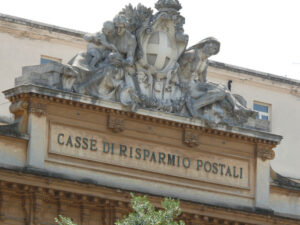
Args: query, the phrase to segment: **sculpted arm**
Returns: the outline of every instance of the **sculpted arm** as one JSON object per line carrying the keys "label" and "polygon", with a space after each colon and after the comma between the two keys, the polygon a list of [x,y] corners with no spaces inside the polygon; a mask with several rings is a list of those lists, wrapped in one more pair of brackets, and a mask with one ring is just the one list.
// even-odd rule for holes
{"label": "sculpted arm", "polygon": [[101,33],[103,34],[98,35],[97,39],[98,43],[102,44],[103,46],[107,48],[112,50],[113,51],[118,52],[117,48],[113,44],[108,42],[106,37],[105,34]]}
{"label": "sculpted arm", "polygon": [[83,38],[88,42],[93,43],[97,45],[101,45],[105,47],[106,48],[110,49],[117,52],[117,48],[112,44],[107,41],[105,34],[104,34],[100,32],[96,32],[98,33],[89,34],[85,34]]}
{"label": "sculpted arm", "polygon": [[98,35],[98,33],[93,33],[91,34],[85,34],[83,37],[83,39],[87,41],[88,42],[92,43],[97,44],[96,40]]}
{"label": "sculpted arm", "polygon": [[196,74],[197,74],[198,78],[199,81],[204,83],[208,80],[206,79],[207,75],[208,61],[207,59],[204,61],[202,61],[198,62]]}
{"label": "sculpted arm", "polygon": [[132,65],[134,61],[135,51],[136,51],[137,43],[135,36],[131,34],[128,35],[130,40],[128,43],[128,47],[126,57],[126,62],[130,65]]}

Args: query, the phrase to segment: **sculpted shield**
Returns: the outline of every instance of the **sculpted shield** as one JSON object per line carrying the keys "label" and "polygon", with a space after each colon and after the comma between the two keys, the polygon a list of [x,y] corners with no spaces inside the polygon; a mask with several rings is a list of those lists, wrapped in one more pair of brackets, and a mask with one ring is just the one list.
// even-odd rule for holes
{"label": "sculpted shield", "polygon": [[159,70],[162,70],[168,66],[173,61],[173,55],[176,55],[175,48],[172,48],[172,45],[171,40],[166,32],[159,31],[157,32],[156,32],[151,35],[147,44],[146,54],[147,58],[147,62],[154,67]]}
{"label": "sculpted shield", "polygon": [[151,73],[157,73],[159,79],[167,78],[167,74],[172,71],[176,69],[177,65],[177,61],[180,56],[186,48],[187,40],[182,40],[176,37],[176,23],[178,18],[175,17],[179,15],[171,15],[168,13],[163,12],[163,13],[158,14],[157,18],[151,23],[150,27],[148,26],[141,30],[138,40],[140,51],[141,49],[142,56],[140,60],[140,64],[151,68]]}
{"label": "sculpted shield", "polygon": [[[83,37],[89,44],[86,52],[79,53],[66,65],[55,65],[55,71],[54,75],[42,74],[34,75],[29,74],[16,80],[17,85],[28,84],[29,80],[39,85],[44,84],[48,87],[52,87],[66,91],[91,96],[95,99],[101,99],[114,102],[120,102],[127,110],[134,111],[141,109],[151,109],[157,111],[172,113],[176,115],[202,119],[210,124],[217,123],[242,126],[251,117],[255,118],[257,113],[246,107],[245,100],[239,96],[233,95],[227,87],[209,82],[206,79],[209,57],[218,53],[220,48],[220,43],[217,39],[210,37],[204,39],[187,49],[188,37],[184,32],[185,19],[179,12],[182,7],[178,0],[158,0],[154,7],[158,10],[154,15],[153,10],[140,4],[134,8],[130,3],[114,17],[113,21],[106,21],[101,31],[93,34],[87,34]],[[48,71],[48,64],[44,69]]]}

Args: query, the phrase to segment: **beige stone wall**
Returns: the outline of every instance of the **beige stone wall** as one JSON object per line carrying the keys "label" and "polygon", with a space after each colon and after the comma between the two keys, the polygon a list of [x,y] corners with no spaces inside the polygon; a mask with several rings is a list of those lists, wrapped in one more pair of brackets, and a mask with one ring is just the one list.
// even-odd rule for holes
{"label": "beige stone wall", "polygon": [[[298,128],[300,121],[300,104],[300,95],[295,94],[295,87],[287,84],[265,80],[245,74],[236,73],[224,70],[213,68],[209,68],[208,80],[226,85],[228,80],[233,80],[232,87],[232,92],[244,96],[248,103],[248,107],[252,107],[254,101],[270,104],[272,109],[271,116],[271,132],[278,134],[283,135],[284,139],[276,150],[276,158],[271,163],[274,169],[281,174],[300,178],[298,172],[300,168],[298,161],[300,157],[299,149],[300,145],[300,140],[298,137]],[[86,44],[79,38],[73,36],[30,27],[23,25],[16,24],[0,21],[0,41],[1,45],[0,58],[0,75],[1,79],[0,88],[1,91],[14,87],[14,79],[21,75],[21,70],[23,66],[39,64],[41,55],[63,59],[61,63],[65,63],[79,52],[85,49]],[[291,194],[285,193],[271,189],[270,196],[267,188],[265,188],[268,183],[268,177],[264,174],[260,177],[256,177],[256,182],[262,186],[256,185],[257,190],[264,190],[265,192],[259,191],[260,195],[254,198],[254,193],[251,193],[250,199],[243,203],[248,206],[253,205],[264,207],[269,207],[279,213],[295,215],[299,214],[299,202],[298,194]],[[44,152],[40,151],[32,157],[28,157],[30,153],[26,152],[27,142],[23,141],[9,145],[1,140],[1,159],[11,165],[20,166],[31,163],[40,167],[44,166]],[[207,198],[207,203],[214,198],[233,204],[238,200],[235,199],[231,202],[223,196],[205,193],[202,197],[202,200]],[[0,101],[0,115],[9,115],[8,109],[9,105],[8,101],[1,94]],[[29,147],[34,145],[43,146],[43,138],[39,138],[36,143],[30,142]],[[37,126],[43,123],[43,118],[35,118]],[[268,164],[261,165],[262,163],[257,166],[257,170],[261,172],[264,166],[268,166]],[[58,167],[54,164],[55,170],[65,170],[67,167]],[[74,113],[74,117],[78,118],[78,114]],[[70,174],[74,173],[74,169],[71,169]],[[90,172],[86,177],[91,176]],[[32,136],[38,137],[38,134]]]}
{"label": "beige stone wall", "polygon": [[275,159],[271,161],[271,165],[274,170],[279,173],[286,176],[299,178],[300,176],[299,172],[300,166],[299,162],[300,154],[299,148],[300,148],[299,128],[300,120],[300,94],[296,94],[296,90],[300,93],[300,88],[292,85],[260,78],[245,74],[237,73],[215,68],[209,68],[208,80],[213,82],[220,83],[227,85],[228,80],[232,80],[232,92],[243,96],[246,100],[248,104],[247,106],[251,108],[253,107],[253,102],[255,101],[268,104],[271,106],[271,132],[277,134],[282,135],[283,139],[280,145],[275,150],[276,155]]}
{"label": "beige stone wall", "polygon": [[[7,158],[12,161],[8,164],[17,166],[19,172],[15,173],[12,169],[8,174],[2,167],[0,171],[0,198],[5,208],[0,208],[0,214],[3,215],[1,224],[20,224],[14,221],[22,221],[34,218],[49,222],[58,214],[72,216],[80,224],[112,224],[111,222],[99,220],[91,222],[90,219],[94,218],[93,209],[107,210],[107,206],[101,204],[112,198],[115,202],[111,205],[113,212],[117,211],[117,207],[127,203],[129,194],[125,190],[145,193],[149,195],[178,197],[188,205],[182,205],[186,224],[236,224],[240,225],[251,224],[274,224],[278,222],[285,224],[300,224],[296,221],[273,215],[253,213],[252,209],[256,208],[270,209],[269,198],[269,161],[260,156],[260,149],[272,151],[277,142],[265,140],[266,135],[258,132],[237,130],[231,131],[210,129],[194,124],[183,123],[184,118],[156,112],[147,114],[143,109],[134,114],[116,109],[121,104],[101,101],[91,104],[66,100],[75,98],[66,96],[62,99],[37,93],[21,94],[11,97],[15,105],[28,105],[28,116],[23,109],[24,121],[28,121],[29,140],[5,137],[0,135],[0,165],[7,163]],[[169,153],[176,155],[176,162],[164,161],[160,155]],[[31,175],[20,172],[27,165]],[[143,158],[137,156],[137,146],[143,153]],[[91,184],[103,185],[117,189],[97,187]],[[67,181],[67,179],[79,181],[76,185]],[[110,143],[110,150],[104,147],[104,143]],[[226,174],[220,167],[223,163],[226,169]],[[104,213],[100,218],[112,218]],[[91,214],[86,216],[85,211],[79,210],[90,210]],[[184,164],[183,157],[192,163]],[[216,162],[219,166],[217,171],[213,169]],[[145,150],[153,152],[146,157]],[[197,161],[204,160],[203,167]],[[28,101],[28,104],[17,104],[24,101]],[[43,178],[32,175],[43,174]],[[214,206],[208,208],[204,203]],[[57,180],[52,176],[58,177],[62,180]],[[275,213],[281,213],[279,208]],[[115,219],[118,214],[112,214]],[[79,184],[86,181],[86,185]],[[207,208],[212,211],[206,213]],[[26,204],[33,201],[32,205]],[[47,214],[43,213],[48,208]]]}
{"label": "beige stone wall", "polygon": [[26,165],[27,153],[27,145],[28,141],[24,139],[16,138],[9,137],[0,135],[0,153],[1,163],[2,167],[12,167],[16,166],[18,167],[22,167]]}
{"label": "beige stone wall", "polygon": [[[16,225],[55,224],[53,219],[59,215],[63,215],[72,218],[75,223],[79,225],[113,225],[116,220],[123,218],[123,215],[128,215],[130,208],[130,192],[88,184],[69,181],[51,177],[39,176],[20,172],[6,171],[2,170],[0,173],[0,195],[1,199],[0,204],[0,225]],[[181,200],[180,205],[183,213],[178,218],[184,221],[186,225],[223,225],[227,224],[234,225],[271,225],[275,224],[294,225],[299,224],[298,220],[286,218],[278,215],[270,215],[242,210],[238,210],[189,202]],[[162,198],[158,196],[148,196],[148,198],[156,207],[160,206]]]}
{"label": "beige stone wall", "polygon": [[[62,59],[62,63],[66,63],[79,52],[85,49],[85,42],[80,38],[65,34],[40,29],[18,24],[8,22],[0,20],[0,41],[1,45],[0,56],[0,90],[2,91],[14,87],[14,79],[21,75],[22,67],[24,66],[40,64],[41,55],[53,57]],[[10,115],[8,109],[9,105],[8,100],[4,98],[3,93],[0,96],[0,115]]]}
{"label": "beige stone wall", "polygon": [[[208,78],[210,81],[222,83],[226,85],[228,80],[233,80],[232,87],[232,92],[244,96],[248,103],[248,107],[253,107],[253,101],[257,101],[270,104],[272,109],[271,116],[271,131],[277,134],[283,135],[284,139],[277,149],[276,154],[276,158],[271,163],[272,167],[278,172],[284,175],[294,177],[300,178],[300,175],[296,172],[300,170],[297,160],[300,156],[299,147],[300,149],[300,140],[298,137],[298,125],[300,122],[300,107],[300,95],[295,94],[296,88],[288,84],[267,80],[244,74],[231,72],[224,70],[214,68],[210,68]],[[80,51],[85,49],[86,44],[80,38],[70,35],[47,30],[9,22],[5,21],[0,21],[0,41],[1,45],[0,58],[0,75],[1,79],[0,88],[1,91],[5,90],[14,86],[14,79],[21,74],[21,69],[23,66],[39,64],[41,55],[59,58],[65,63]],[[10,116],[8,110],[9,102],[0,94],[0,115]],[[298,93],[300,92],[298,86]]]}
{"label": "beige stone wall", "polygon": [[299,198],[300,196],[299,191],[291,190],[287,190],[287,189],[275,186],[271,186],[270,191],[270,205],[273,210],[279,212],[283,215],[291,216],[292,215],[300,215],[300,202]]}

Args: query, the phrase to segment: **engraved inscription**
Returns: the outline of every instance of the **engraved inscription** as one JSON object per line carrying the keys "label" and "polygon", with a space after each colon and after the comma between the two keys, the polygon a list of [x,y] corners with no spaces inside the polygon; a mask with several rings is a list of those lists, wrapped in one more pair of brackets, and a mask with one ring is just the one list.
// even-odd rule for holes
{"label": "engraved inscription", "polygon": [[50,138],[50,153],[60,154],[74,157],[86,160],[96,161],[102,163],[108,163],[117,166],[122,166],[139,170],[154,172],[167,175],[208,182],[217,183],[245,188],[249,188],[249,161],[240,159],[234,159],[224,156],[213,155],[206,153],[191,151],[184,149],[168,146],[160,146],[160,145],[142,141],[120,137],[117,138],[103,133],[60,125],[56,124],[52,124]]}

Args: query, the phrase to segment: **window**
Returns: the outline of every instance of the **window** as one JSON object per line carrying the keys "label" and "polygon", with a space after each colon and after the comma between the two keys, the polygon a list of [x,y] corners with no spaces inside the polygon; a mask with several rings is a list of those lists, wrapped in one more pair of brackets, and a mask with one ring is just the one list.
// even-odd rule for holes
{"label": "window", "polygon": [[42,56],[41,55],[40,64],[47,64],[53,62],[57,62],[61,63],[62,60],[61,59],[47,56]]}
{"label": "window", "polygon": [[265,104],[261,103],[258,103],[254,102],[253,107],[254,111],[257,111],[258,113],[257,119],[266,120],[270,120],[270,105]]}

